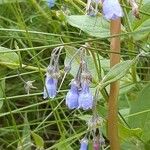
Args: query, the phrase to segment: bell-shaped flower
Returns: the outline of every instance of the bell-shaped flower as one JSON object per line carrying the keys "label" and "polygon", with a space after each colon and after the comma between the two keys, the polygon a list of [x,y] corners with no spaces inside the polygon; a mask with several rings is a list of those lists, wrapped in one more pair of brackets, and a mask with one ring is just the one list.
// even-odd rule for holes
{"label": "bell-shaped flower", "polygon": [[78,104],[79,102],[79,108],[82,108],[84,110],[91,109],[93,106],[93,97],[91,91],[90,93],[89,84],[87,82],[83,82],[82,85],[82,89],[79,95]]}
{"label": "bell-shaped flower", "polygon": [[44,90],[43,97],[44,99],[49,98],[54,98],[56,96],[57,92],[57,86],[58,80],[57,79],[52,77],[47,74],[46,77]]}
{"label": "bell-shaped flower", "polygon": [[87,150],[88,148],[88,139],[87,138],[83,138],[81,141],[80,150]]}
{"label": "bell-shaped flower", "polygon": [[100,141],[98,137],[95,137],[93,143],[93,150],[99,150],[100,148]]}
{"label": "bell-shaped flower", "polygon": [[115,20],[123,16],[123,12],[119,2],[118,0],[103,0],[103,13],[106,19],[111,20]]}
{"label": "bell-shaped flower", "polygon": [[55,6],[55,0],[47,0],[48,6],[51,8]]}
{"label": "bell-shaped flower", "polygon": [[79,95],[78,90],[78,86],[77,81],[73,80],[71,84],[71,88],[68,92],[66,96],[66,105],[67,105],[69,109],[73,109],[78,108],[78,99]]}

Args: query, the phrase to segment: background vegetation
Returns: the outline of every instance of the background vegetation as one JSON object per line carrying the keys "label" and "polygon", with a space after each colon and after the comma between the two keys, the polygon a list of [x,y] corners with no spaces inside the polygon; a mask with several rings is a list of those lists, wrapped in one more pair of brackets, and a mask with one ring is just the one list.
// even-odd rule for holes
{"label": "background vegetation", "polygon": [[[42,97],[46,68],[49,63],[51,52],[55,47],[64,45],[64,49],[61,54],[60,61],[60,68],[63,74],[64,63],[67,64],[77,49],[87,42],[90,46],[87,57],[88,67],[94,79],[91,88],[94,94],[95,87],[109,70],[109,43],[110,39],[109,32],[109,23],[99,13],[97,17],[90,17],[85,15],[85,10],[86,2],[79,0],[57,0],[56,4],[53,8],[49,8],[46,1],[38,0],[0,0],[0,149],[5,150],[22,149],[26,150],[35,149],[42,149],[75,150],[79,149],[80,142],[87,130],[86,122],[93,113],[90,111],[75,110],[71,111],[65,106],[65,96],[69,88],[69,84],[75,74],[79,64],[77,55],[73,61],[72,65],[72,69],[66,77],[60,90],[57,96],[54,100],[49,99],[45,101]],[[123,77],[120,81],[119,110],[121,118],[119,124],[119,135],[121,142],[121,150],[150,150],[150,92],[150,31],[150,0],[139,0],[140,14],[140,20],[135,19],[131,13],[131,9],[126,1],[122,0],[121,3],[123,7],[125,16],[122,19],[122,33],[121,62],[133,59],[143,51],[143,55],[139,59],[138,63],[131,66],[129,71],[124,73]],[[107,134],[105,121],[107,118],[107,102],[109,87],[108,85],[99,97],[97,110],[99,115],[105,120],[101,128],[106,141],[106,145],[105,149],[109,149],[109,142],[107,138]],[[26,94],[24,87],[24,83],[21,79],[18,74],[26,81],[36,81],[32,84],[38,89],[31,90],[30,94]],[[124,68],[117,73],[118,75]]]}

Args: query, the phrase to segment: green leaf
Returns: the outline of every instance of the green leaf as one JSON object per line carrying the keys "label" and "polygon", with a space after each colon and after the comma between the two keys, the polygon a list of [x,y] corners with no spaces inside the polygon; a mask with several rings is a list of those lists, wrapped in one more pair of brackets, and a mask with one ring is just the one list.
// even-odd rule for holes
{"label": "green leaf", "polygon": [[110,84],[111,83],[120,79],[127,74],[131,66],[135,63],[135,58],[134,60],[130,60],[124,61],[112,67],[109,72],[105,75],[100,84],[102,88]]}
{"label": "green leaf", "polygon": [[144,146],[143,142],[139,140],[136,138],[131,138],[125,141],[121,144],[121,150],[148,150],[150,149],[145,149]]}
{"label": "green leaf", "polygon": [[[150,27],[150,19],[147,19],[147,20],[143,22],[140,26],[137,27],[135,31],[139,31],[144,29],[148,29],[146,28]],[[134,39],[136,40],[140,40],[146,37],[150,34],[150,32],[146,31],[144,32],[141,33],[143,34],[139,33],[135,34]],[[150,9],[150,8],[149,7],[149,9]]]}
{"label": "green leaf", "polygon": [[0,64],[1,64],[8,67],[12,69],[18,68],[19,62],[19,57],[14,51],[13,53],[13,49],[12,52],[9,52],[5,53],[1,51],[9,51],[11,50],[3,47],[0,47]]}
{"label": "green leaf", "polygon": [[142,129],[138,128],[131,129],[124,126],[125,125],[119,124],[119,137],[122,138],[120,139],[124,141],[125,140],[129,139],[133,137],[140,137],[142,133]]}
{"label": "green leaf", "polygon": [[131,108],[130,112],[129,123],[132,128],[141,128],[143,130],[142,139],[146,142],[150,140],[150,111],[146,111],[149,110],[150,110],[150,83],[145,87],[144,87],[142,91],[139,94],[137,100],[135,100],[131,102]]}
{"label": "green leaf", "polygon": [[97,37],[104,37],[109,36],[109,24],[105,19],[104,21],[103,17],[91,17],[87,15],[74,15],[70,16],[67,16],[67,20],[69,24],[80,29],[85,32],[92,36]]}
{"label": "green leaf", "polygon": [[38,148],[43,149],[44,147],[44,140],[41,138],[43,137],[41,137],[37,134],[33,132],[31,132],[33,138],[35,142],[35,144],[37,147]]}

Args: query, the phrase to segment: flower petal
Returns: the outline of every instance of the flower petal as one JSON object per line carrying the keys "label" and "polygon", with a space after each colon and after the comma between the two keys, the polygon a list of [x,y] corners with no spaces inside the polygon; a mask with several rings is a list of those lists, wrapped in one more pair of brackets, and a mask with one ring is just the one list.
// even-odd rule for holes
{"label": "flower petal", "polygon": [[46,78],[44,90],[43,97],[44,99],[50,97],[50,98],[54,98],[56,96],[57,92],[57,81],[58,83],[57,79],[51,78],[53,77],[46,76]]}
{"label": "flower petal", "polygon": [[118,0],[104,0],[103,3],[103,13],[106,19],[110,20],[114,20],[118,19],[118,18],[123,16],[123,12],[119,2]]}

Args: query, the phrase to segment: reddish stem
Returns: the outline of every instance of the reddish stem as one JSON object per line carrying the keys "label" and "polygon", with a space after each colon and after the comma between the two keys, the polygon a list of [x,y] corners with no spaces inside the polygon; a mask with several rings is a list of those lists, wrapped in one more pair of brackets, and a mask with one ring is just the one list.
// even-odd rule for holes
{"label": "reddish stem", "polygon": [[[117,81],[112,83],[111,83],[110,87],[110,91],[108,103],[108,137],[110,141],[110,146],[111,150],[120,150],[120,147],[118,133],[118,110],[117,103],[119,91],[119,82]],[[120,62],[120,38],[119,36],[111,39],[111,44],[110,46],[111,52],[118,52],[116,53],[111,53],[110,60],[110,67],[114,66],[115,65]],[[112,20],[111,23],[110,29],[111,35],[120,34],[121,30],[121,20],[120,18],[116,20]]]}

